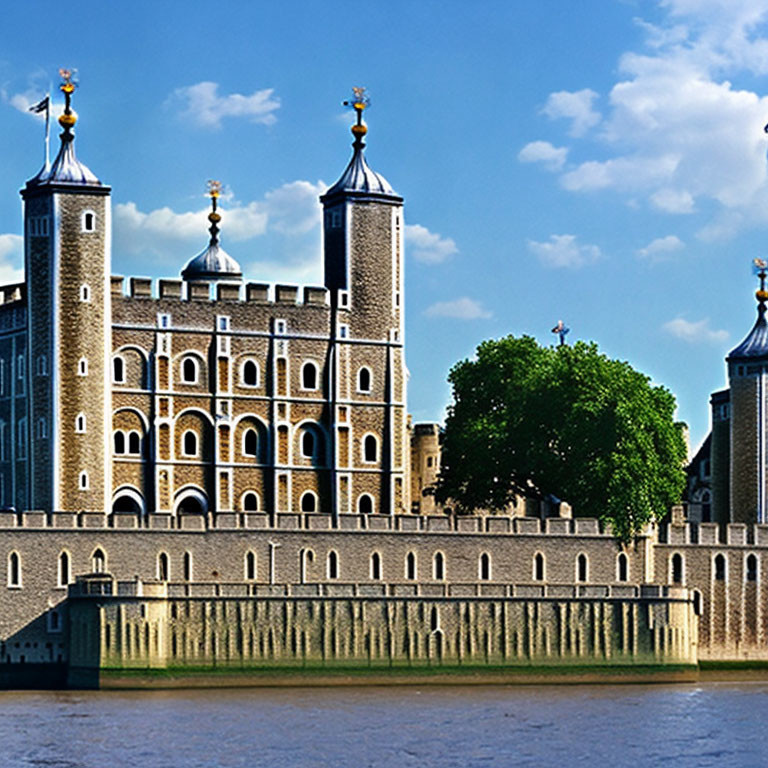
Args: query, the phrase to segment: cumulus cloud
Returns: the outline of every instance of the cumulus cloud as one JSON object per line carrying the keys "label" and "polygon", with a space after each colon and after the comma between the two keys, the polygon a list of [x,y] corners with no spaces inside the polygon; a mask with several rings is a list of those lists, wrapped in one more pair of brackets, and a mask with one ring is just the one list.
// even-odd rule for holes
{"label": "cumulus cloud", "polygon": [[740,229],[768,221],[768,164],[766,160],[766,137],[762,129],[768,114],[768,97],[754,87],[768,72],[768,39],[763,35],[768,17],[768,0],[661,0],[662,18],[659,23],[637,22],[645,34],[645,49],[625,52],[618,61],[619,76],[606,95],[602,117],[593,109],[597,95],[589,89],[574,92],[560,91],[550,95],[543,112],[549,116],[571,118],[570,134],[578,137],[590,130],[590,143],[579,148],[587,153],[582,162],[574,167],[560,166],[562,187],[573,192],[615,190],[634,199],[645,200],[650,207],[671,214],[694,214],[702,201],[715,201],[714,216],[699,233],[702,238],[729,237]]}
{"label": "cumulus cloud", "polygon": [[654,239],[643,248],[637,250],[638,256],[654,261],[662,260],[667,257],[672,253],[683,249],[685,246],[682,240],[678,237],[674,235],[667,235],[667,236]]}
{"label": "cumulus cloud", "polygon": [[579,244],[575,235],[568,234],[558,235],[553,234],[547,242],[539,242],[528,239],[527,244],[529,251],[535,255],[543,265],[552,268],[578,268],[594,262],[601,258],[601,251],[598,246],[589,244]]}
{"label": "cumulus cloud", "polygon": [[179,111],[180,118],[204,128],[219,129],[223,118],[232,117],[244,117],[255,123],[270,125],[276,121],[275,112],[280,106],[279,98],[274,96],[274,89],[264,89],[255,91],[249,95],[234,93],[226,95],[218,95],[219,83],[204,81],[196,84],[175,89],[165,104]]}
{"label": "cumulus cloud", "polygon": [[480,302],[467,297],[462,297],[451,301],[439,302],[433,304],[424,311],[424,314],[429,317],[439,317],[466,320],[483,319],[487,319],[491,317],[492,313],[484,308]]}
{"label": "cumulus cloud", "polygon": [[562,91],[550,94],[542,111],[551,118],[566,118],[571,120],[570,135],[575,136],[582,136],[592,127],[598,124],[601,119],[601,114],[592,108],[592,103],[599,95],[591,89],[584,89],[576,92]]}
{"label": "cumulus cloud", "polygon": [[544,141],[535,141],[527,144],[521,149],[518,155],[518,160],[521,162],[533,163],[537,162],[542,164],[547,170],[556,171],[562,169],[567,157],[568,149],[564,147],[555,147],[550,142]]}
{"label": "cumulus cloud", "polygon": [[717,330],[709,328],[709,318],[698,321],[689,321],[680,316],[663,324],[662,329],[669,334],[678,339],[688,343],[705,343],[720,344],[726,342],[729,337],[728,331],[722,330]]}
{"label": "cumulus cloud", "polygon": [[24,280],[23,266],[23,238],[15,234],[0,234],[0,284],[11,284],[20,282]]}
{"label": "cumulus cloud", "polygon": [[418,261],[428,264],[435,264],[443,262],[451,256],[457,253],[458,249],[453,239],[445,237],[433,232],[421,225],[415,224],[405,226],[406,247],[409,253]]}

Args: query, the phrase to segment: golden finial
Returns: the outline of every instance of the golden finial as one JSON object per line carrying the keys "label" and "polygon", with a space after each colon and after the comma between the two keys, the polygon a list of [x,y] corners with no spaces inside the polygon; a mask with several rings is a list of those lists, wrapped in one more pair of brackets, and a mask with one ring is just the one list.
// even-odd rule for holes
{"label": "golden finial", "polygon": [[208,180],[207,185],[208,195],[211,197],[212,209],[208,216],[208,220],[212,223],[209,229],[211,236],[211,245],[218,243],[218,235],[219,229],[218,224],[221,220],[221,216],[217,211],[217,201],[221,194],[223,184],[217,180]]}
{"label": "golden finial", "polygon": [[362,119],[363,111],[370,106],[370,100],[365,87],[352,87],[353,98],[343,102],[344,106],[352,107],[355,111],[357,116],[357,122],[350,128],[355,138],[355,146],[363,146],[362,141],[363,136],[367,133],[367,127],[363,124]]}
{"label": "golden finial", "polygon": [[768,301],[768,292],[765,288],[765,281],[768,274],[768,259],[754,258],[753,261],[753,270],[760,280],[760,286],[756,293],[756,297],[759,303],[763,304]]}
{"label": "golden finial", "polygon": [[65,108],[63,113],[59,116],[58,121],[68,135],[72,127],[76,124],[77,116],[71,108],[71,98],[77,86],[75,79],[76,71],[65,68],[60,68],[59,72],[62,82],[59,87],[64,94],[65,98]]}

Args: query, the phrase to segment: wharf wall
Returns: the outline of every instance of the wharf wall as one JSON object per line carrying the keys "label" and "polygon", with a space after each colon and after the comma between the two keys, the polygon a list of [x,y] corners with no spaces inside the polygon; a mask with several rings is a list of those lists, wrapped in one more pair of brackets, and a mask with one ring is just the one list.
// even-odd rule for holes
{"label": "wharf wall", "polygon": [[585,596],[576,587],[531,591],[528,585],[510,585],[493,597],[469,588],[462,597],[450,596],[447,589],[431,596],[395,594],[396,590],[364,584],[286,585],[278,590],[269,585],[230,584],[222,595],[222,585],[121,582],[87,577],[70,588],[70,684],[78,686],[98,685],[101,672],[130,670],[229,671],[288,669],[400,670],[417,668],[507,668],[563,666],[681,665],[695,667],[697,623],[689,593],[683,588],[628,586],[617,590],[601,584],[601,596]]}

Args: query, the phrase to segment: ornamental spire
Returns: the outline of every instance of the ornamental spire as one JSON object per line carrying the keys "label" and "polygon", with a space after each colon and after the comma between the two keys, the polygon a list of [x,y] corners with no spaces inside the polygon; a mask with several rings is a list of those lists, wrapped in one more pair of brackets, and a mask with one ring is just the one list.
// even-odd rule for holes
{"label": "ornamental spire", "polygon": [[365,144],[363,139],[367,132],[367,128],[363,121],[363,111],[370,106],[370,100],[365,87],[352,87],[353,99],[344,101],[343,105],[353,108],[356,112],[357,120],[355,124],[351,127],[351,131],[355,139],[353,146],[356,150],[362,150]]}
{"label": "ornamental spire", "polygon": [[73,137],[72,130],[77,121],[77,116],[71,107],[71,101],[72,95],[77,87],[77,83],[74,79],[76,71],[60,67],[59,72],[62,82],[59,87],[65,98],[65,105],[64,112],[59,116],[58,120],[64,131],[61,135],[62,141],[71,141]]}
{"label": "ornamental spire", "polygon": [[218,224],[221,220],[221,216],[217,211],[217,202],[222,190],[222,182],[215,180],[209,180],[207,183],[208,193],[211,199],[212,209],[208,216],[208,220],[212,223],[209,229],[211,235],[210,246],[217,246],[219,243],[218,234],[220,230]]}

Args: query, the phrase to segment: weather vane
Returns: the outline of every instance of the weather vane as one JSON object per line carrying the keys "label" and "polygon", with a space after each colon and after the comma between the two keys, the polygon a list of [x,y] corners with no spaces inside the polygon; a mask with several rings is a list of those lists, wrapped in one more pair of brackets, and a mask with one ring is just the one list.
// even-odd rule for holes
{"label": "weather vane", "polygon": [[768,300],[768,293],[765,289],[765,281],[768,276],[768,259],[754,258],[752,262],[753,268],[753,273],[760,278],[760,287],[756,294],[758,301],[762,303]]}
{"label": "weather vane", "polygon": [[65,130],[64,136],[71,136],[70,130],[75,125],[77,118],[71,108],[71,97],[77,86],[75,78],[76,70],[64,68],[60,68],[59,72],[62,82],[59,88],[64,93],[65,99],[65,108],[63,114],[59,116],[59,123]]}
{"label": "weather vane", "polygon": [[367,129],[362,120],[363,111],[370,106],[370,100],[365,87],[352,87],[353,97],[351,100],[344,100],[343,105],[353,108],[356,112],[357,118],[356,124],[352,126],[351,130],[355,138],[355,146],[363,147],[362,139],[367,132]]}
{"label": "weather vane", "polygon": [[212,223],[209,229],[211,236],[210,245],[218,244],[218,234],[220,230],[218,225],[221,220],[221,216],[217,211],[217,201],[222,191],[222,183],[217,180],[208,180],[207,185],[208,195],[211,197],[212,209],[208,216],[208,220]]}
{"label": "weather vane", "polygon": [[220,181],[216,180],[208,180],[207,185],[208,193],[211,198],[216,198],[220,197],[223,185]]}
{"label": "weather vane", "polygon": [[563,320],[558,320],[557,326],[553,327],[551,332],[557,334],[559,337],[559,345],[561,346],[565,345],[565,336],[569,333],[570,329],[564,325]]}

